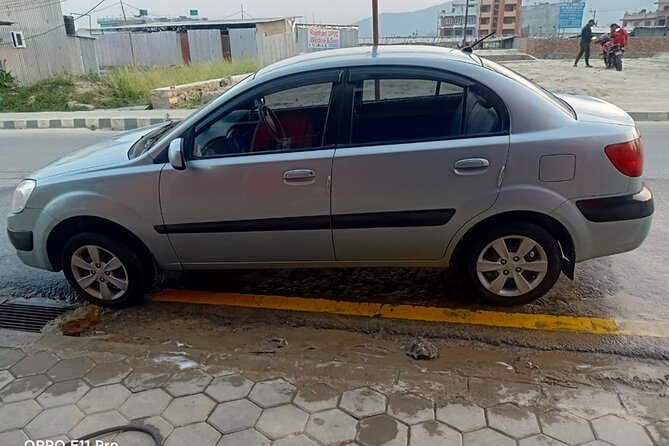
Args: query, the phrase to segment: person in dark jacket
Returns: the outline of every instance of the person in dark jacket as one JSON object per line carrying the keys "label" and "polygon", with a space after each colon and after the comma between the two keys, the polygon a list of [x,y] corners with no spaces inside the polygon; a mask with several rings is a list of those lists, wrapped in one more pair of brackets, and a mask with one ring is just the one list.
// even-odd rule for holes
{"label": "person in dark jacket", "polygon": [[590,52],[590,48],[592,36],[592,28],[595,24],[595,21],[592,19],[582,28],[580,46],[580,50],[575,60],[574,67],[578,66],[579,59],[584,56],[586,67],[593,67],[589,63]]}

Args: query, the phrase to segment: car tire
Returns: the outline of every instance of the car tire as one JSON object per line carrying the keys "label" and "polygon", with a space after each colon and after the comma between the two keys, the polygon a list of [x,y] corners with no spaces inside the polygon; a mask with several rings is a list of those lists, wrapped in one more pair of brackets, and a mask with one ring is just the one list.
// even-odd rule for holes
{"label": "car tire", "polygon": [[542,297],[551,289],[560,276],[562,252],[558,242],[550,233],[541,227],[530,223],[519,223],[500,226],[477,236],[469,246],[469,254],[467,258],[467,271],[471,282],[482,299],[487,303],[499,306],[514,306],[526,304]]}
{"label": "car tire", "polygon": [[99,233],[81,233],[70,238],[66,243],[63,250],[62,265],[64,274],[70,285],[76,290],[77,294],[92,304],[107,308],[123,308],[136,304],[143,299],[147,286],[153,279],[153,267],[143,262],[141,257],[123,241]]}

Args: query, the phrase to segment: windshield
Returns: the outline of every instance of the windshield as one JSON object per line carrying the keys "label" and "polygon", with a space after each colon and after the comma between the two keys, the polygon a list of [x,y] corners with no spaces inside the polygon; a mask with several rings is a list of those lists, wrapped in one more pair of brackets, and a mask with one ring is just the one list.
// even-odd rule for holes
{"label": "windshield", "polygon": [[573,109],[564,101],[557,97],[547,90],[516,72],[506,67],[486,59],[482,58],[483,66],[496,72],[520,84],[554,105],[563,112],[571,117],[571,118],[576,119],[576,115]]}
{"label": "windshield", "polygon": [[140,138],[131,148],[128,154],[129,159],[133,159],[138,157],[145,153],[168,131],[174,127],[176,121],[170,121],[151,131]]}

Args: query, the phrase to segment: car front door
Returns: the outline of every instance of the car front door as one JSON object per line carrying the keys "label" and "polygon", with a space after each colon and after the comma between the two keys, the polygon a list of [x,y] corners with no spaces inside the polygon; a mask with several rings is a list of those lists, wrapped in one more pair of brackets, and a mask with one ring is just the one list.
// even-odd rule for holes
{"label": "car front door", "polygon": [[329,186],[334,148],[329,129],[338,124],[329,112],[340,71],[297,76],[272,82],[241,94],[225,104],[218,111],[191,128],[183,137],[187,162],[185,170],[176,170],[168,164],[161,174],[160,193],[164,224],[156,230],[169,235],[172,245],[185,268],[204,268],[227,263],[274,263],[308,261],[330,261],[334,259],[331,231]]}
{"label": "car front door", "polygon": [[484,87],[444,72],[411,68],[386,67],[382,70],[374,68],[351,69],[347,90],[352,112],[343,145],[337,148],[333,164],[332,191],[332,215],[333,237],[337,261],[426,261],[442,259],[451,238],[465,222],[493,205],[497,196],[509,146],[508,119],[504,106],[496,96]]}

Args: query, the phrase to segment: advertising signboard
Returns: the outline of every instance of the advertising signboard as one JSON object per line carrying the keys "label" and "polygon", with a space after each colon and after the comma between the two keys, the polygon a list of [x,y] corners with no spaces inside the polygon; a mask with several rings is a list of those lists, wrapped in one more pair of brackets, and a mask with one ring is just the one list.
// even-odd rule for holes
{"label": "advertising signboard", "polygon": [[560,3],[559,28],[565,29],[576,28],[582,28],[583,15],[585,4],[585,2],[570,2],[566,3]]}
{"label": "advertising signboard", "polygon": [[336,29],[323,28],[319,27],[309,27],[308,32],[308,48],[335,49],[341,47],[341,35],[340,30]]}

